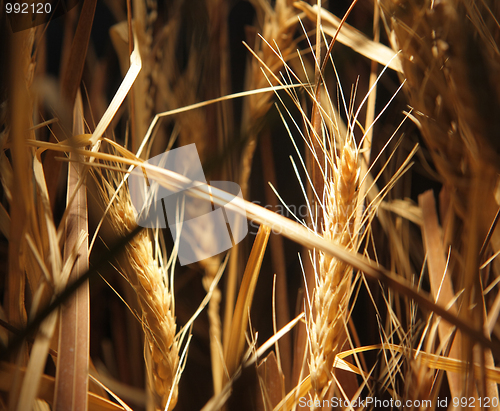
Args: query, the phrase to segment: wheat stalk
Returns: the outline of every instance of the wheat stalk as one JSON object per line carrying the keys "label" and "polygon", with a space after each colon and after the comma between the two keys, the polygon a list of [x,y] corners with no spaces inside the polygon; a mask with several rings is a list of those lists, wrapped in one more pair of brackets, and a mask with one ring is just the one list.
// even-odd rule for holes
{"label": "wheat stalk", "polygon": [[[311,342],[311,361],[310,368],[312,385],[316,395],[320,398],[324,397],[333,378],[333,367],[336,356],[344,344],[344,325],[346,321],[352,273],[352,267],[337,259],[320,251],[319,258],[319,268],[314,299],[314,313],[309,322]],[[357,152],[353,138],[348,138],[340,153],[340,157],[335,157],[335,165],[332,178],[325,186],[326,196],[326,202],[323,212],[324,229],[323,234],[324,238],[347,248],[353,249],[356,242],[353,230],[360,172],[358,165]]]}

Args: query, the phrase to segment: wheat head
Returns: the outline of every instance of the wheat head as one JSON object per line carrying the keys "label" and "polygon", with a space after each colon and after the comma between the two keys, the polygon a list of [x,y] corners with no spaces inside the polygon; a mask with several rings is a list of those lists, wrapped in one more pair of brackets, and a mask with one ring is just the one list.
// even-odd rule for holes
{"label": "wheat head", "polygon": [[500,89],[496,80],[500,72],[500,58],[498,40],[500,30],[493,16],[498,12],[498,5],[488,0],[476,6],[469,2],[460,0],[447,0],[436,3],[430,0],[419,2],[408,0],[401,2],[390,0],[381,0],[382,11],[393,48],[399,51],[406,83],[406,90],[419,128],[445,185],[453,187],[452,192],[456,192],[453,202],[459,216],[464,217],[470,192],[470,180],[476,174],[481,174],[480,180],[494,180],[489,184],[494,186],[496,178],[491,176],[492,172],[487,170],[488,166],[498,169],[498,140],[492,137],[499,124],[498,116],[492,112],[498,112]]}
{"label": "wheat head", "polygon": [[[425,1],[406,1],[381,0],[382,11],[393,48],[399,51],[404,75],[406,79],[406,89],[414,117],[443,184],[443,202],[441,214],[444,222],[444,245],[452,251],[445,267],[456,295],[462,294],[455,305],[467,304],[468,310],[460,309],[460,316],[475,324],[480,324],[483,320],[483,286],[479,268],[482,243],[488,232],[498,206],[493,194],[498,181],[498,140],[495,136],[500,124],[498,118],[500,90],[497,80],[500,72],[498,1],[471,2],[462,0]],[[449,356],[461,357],[466,363],[473,360],[472,344],[468,342],[467,334],[463,333],[454,337]],[[452,397],[462,395],[466,388],[465,379],[455,381],[451,372],[448,377]]]}
{"label": "wheat head", "polygon": [[[136,292],[142,312],[142,323],[146,338],[146,349],[151,354],[152,368],[149,372],[150,383],[155,396],[156,409],[165,409],[170,396],[169,410],[173,408],[177,402],[178,388],[175,377],[179,366],[179,351],[175,323],[173,294],[153,255],[153,245],[151,239],[146,231],[142,231],[126,246],[125,253],[128,267],[125,271],[125,276]],[[113,202],[109,211],[109,219],[116,233],[122,236],[131,231],[136,225],[135,215],[128,190],[122,188],[118,200]],[[111,197],[112,189],[109,185],[108,192],[104,194],[105,199]]]}
{"label": "wheat head", "polygon": [[[279,71],[282,70],[284,62],[294,54],[294,34],[298,21],[296,13],[289,0],[277,0],[273,8],[267,1],[262,3],[265,7],[257,8],[258,15],[261,22],[262,36],[256,38],[254,55],[259,58],[252,59],[248,67],[248,72],[246,89],[251,90],[268,87],[271,80],[273,84],[278,82]],[[272,93],[249,95],[244,110],[243,131],[250,134],[242,153],[240,171],[240,184],[244,198],[248,193],[248,181],[250,177],[252,162],[256,146],[257,134],[263,118],[273,104]],[[263,64],[266,68],[267,74],[263,75],[262,68]]]}
{"label": "wheat head", "polygon": [[[344,343],[344,332],[352,273],[352,267],[322,252],[319,255],[319,269],[314,298],[314,312],[310,322],[311,351],[312,350],[310,369],[312,384],[315,394],[320,398],[324,397],[333,378],[333,367],[335,358]],[[325,238],[348,248],[353,248],[355,242],[353,230],[360,171],[358,164],[357,153],[353,139],[347,139],[339,157],[336,158],[332,179],[325,185],[326,195],[326,202],[323,214],[324,227],[323,234]]]}

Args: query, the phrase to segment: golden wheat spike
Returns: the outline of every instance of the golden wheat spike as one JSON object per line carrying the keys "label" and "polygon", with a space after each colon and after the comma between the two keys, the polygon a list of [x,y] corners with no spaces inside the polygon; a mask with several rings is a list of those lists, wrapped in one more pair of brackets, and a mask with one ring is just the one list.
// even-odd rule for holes
{"label": "golden wheat spike", "polygon": [[[321,398],[325,395],[333,378],[333,367],[336,356],[344,343],[343,338],[352,272],[352,267],[322,252],[319,258],[319,270],[314,298],[314,314],[310,321],[311,348],[312,352],[310,365],[312,386],[317,396]],[[323,237],[347,248],[353,248],[353,231],[359,179],[359,171],[356,148],[352,139],[348,139],[337,159],[337,165],[333,172],[333,177],[327,184],[326,190],[327,194],[326,205],[323,216],[324,222]]]}
{"label": "golden wheat spike", "polygon": [[[177,401],[178,389],[176,379],[179,363],[179,353],[178,342],[176,338],[176,327],[174,314],[173,295],[163,276],[157,261],[153,257],[153,244],[147,232],[143,231],[126,246],[125,252],[128,268],[125,273],[127,279],[135,290],[142,310],[142,319],[143,327],[146,337],[146,350],[148,350],[152,360],[152,368],[149,372],[150,385],[155,395],[157,409],[165,409],[168,402],[168,410],[172,409]],[[113,202],[109,211],[109,219],[116,233],[123,236],[137,225],[128,190],[124,189],[120,192],[118,200]],[[110,198],[113,193],[104,193],[104,197]]]}

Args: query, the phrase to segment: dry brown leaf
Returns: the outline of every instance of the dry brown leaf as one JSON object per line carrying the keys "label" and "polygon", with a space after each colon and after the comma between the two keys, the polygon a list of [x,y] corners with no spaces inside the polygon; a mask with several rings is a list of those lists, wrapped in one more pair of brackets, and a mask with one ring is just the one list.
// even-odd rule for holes
{"label": "dry brown leaf", "polygon": [[284,390],[284,378],[278,366],[277,360],[274,352],[271,352],[265,359],[261,361],[257,368],[262,396],[262,400],[267,404],[263,409],[270,409],[275,407],[282,399],[282,393]]}
{"label": "dry brown leaf", "polygon": [[86,58],[89,40],[92,27],[97,0],[86,0],[83,4],[78,24],[71,48],[69,57],[67,63],[64,67],[61,84],[63,94],[69,103],[73,104],[79,88]]}
{"label": "dry brown leaf", "polygon": [[[455,305],[448,306],[455,298],[449,273],[447,267],[443,245],[442,234],[439,225],[435,208],[435,204],[433,191],[430,190],[419,196],[419,205],[422,211],[423,222],[422,226],[425,246],[427,253],[431,291],[436,303],[448,309],[455,315],[457,315],[457,310]],[[449,345],[449,339],[453,334],[454,327],[449,324],[441,321],[438,326],[439,336],[442,344]],[[448,373],[447,375],[452,397],[459,396],[461,392],[461,378],[459,374]],[[461,337],[459,333],[454,337],[449,353],[449,357],[457,359],[461,357]]]}
{"label": "dry brown leaf", "polygon": [[[451,303],[455,300],[455,295],[453,291],[453,286],[451,282],[451,274],[447,272],[447,266],[445,258],[442,235],[437,216],[433,191],[429,190],[419,196],[419,205],[422,210],[423,222],[422,226],[424,239],[428,261],[431,292],[437,303],[445,307],[455,315],[458,315],[456,305]],[[462,378],[460,374],[452,373],[447,373],[448,380],[452,397],[457,397],[461,395],[462,391]],[[458,359],[462,358],[462,341],[461,334],[457,333],[449,351],[448,357],[451,359]],[[454,327],[447,323],[441,321],[438,326],[438,330],[441,343],[449,344],[448,341],[451,335],[453,335]],[[494,364],[491,351],[487,350],[486,355],[488,359],[488,364]]]}
{"label": "dry brown leaf", "polygon": [[[124,408],[116,404],[93,393],[89,393],[88,396],[89,411],[126,411]],[[10,392],[12,387],[13,381],[12,376],[18,369],[15,365],[4,362],[0,364],[0,391],[6,392]],[[53,403],[53,396],[55,385],[55,379],[52,377],[44,374],[41,379],[37,394],[38,398],[43,400],[51,404]],[[25,375],[26,371],[23,367],[20,371],[21,377],[22,379]]]}
{"label": "dry brown leaf", "polygon": [[[398,72],[402,72],[402,68],[400,62],[395,53],[392,49],[380,43],[375,42],[371,40],[358,30],[346,23],[344,23],[337,37],[339,42],[351,48],[355,51],[371,60],[376,61],[382,65],[387,66]],[[336,33],[341,20],[337,17],[321,7],[321,20],[323,29],[325,33],[333,37]],[[317,18],[318,5],[312,6],[302,1],[293,3],[295,6],[304,12],[311,21],[315,22]]]}
{"label": "dry brown leaf", "polygon": [[228,345],[225,348],[225,355],[226,365],[229,376],[232,376],[236,370],[242,358],[244,349],[245,339],[245,335],[248,325],[248,318],[258,277],[271,229],[266,226],[261,226],[257,235],[249,258],[247,264],[238,296],[232,321],[231,332]]}
{"label": "dry brown leaf", "polygon": [[[61,411],[77,410],[86,411],[87,404],[90,331],[89,308],[89,293],[88,282],[85,282],[63,306],[60,319],[59,346],[57,361],[56,388],[54,403],[54,408]],[[83,158],[70,151],[70,164],[68,168],[68,206],[70,210],[66,222],[65,259],[69,258],[74,248],[78,246],[78,258],[70,275],[70,281],[74,281],[88,270],[88,224],[86,186],[81,184],[81,179],[85,178],[86,167],[83,162]],[[80,135],[84,133],[83,107],[80,93],[78,92],[74,108],[73,129],[73,135]],[[79,244],[78,240],[82,232],[86,239]],[[72,195],[76,190],[76,196]]]}

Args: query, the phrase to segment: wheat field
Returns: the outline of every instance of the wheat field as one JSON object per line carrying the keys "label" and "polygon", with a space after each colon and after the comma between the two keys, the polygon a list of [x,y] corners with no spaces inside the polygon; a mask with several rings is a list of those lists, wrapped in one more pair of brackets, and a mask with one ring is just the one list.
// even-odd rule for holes
{"label": "wheat field", "polygon": [[[499,409],[500,313],[500,232],[496,227],[500,212],[500,69],[500,3],[495,0],[357,0],[351,1],[231,0],[84,0],[55,18],[13,30],[23,16],[15,13],[14,3],[0,0],[0,410],[246,410]],[[175,204],[175,221],[186,226],[175,235],[171,227],[139,224],[133,169],[145,176],[149,193],[185,189],[188,194]],[[201,209],[203,203],[212,212],[223,210],[232,241],[227,251],[210,252],[220,243],[211,226],[193,225],[193,237],[186,237],[188,217]],[[207,186],[191,176],[198,159],[181,171],[148,160],[194,146]],[[183,264],[185,247],[194,247],[206,257]],[[238,239],[227,216],[237,216],[248,234]],[[236,183],[242,197],[221,189],[220,181]]]}

